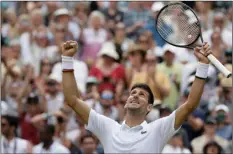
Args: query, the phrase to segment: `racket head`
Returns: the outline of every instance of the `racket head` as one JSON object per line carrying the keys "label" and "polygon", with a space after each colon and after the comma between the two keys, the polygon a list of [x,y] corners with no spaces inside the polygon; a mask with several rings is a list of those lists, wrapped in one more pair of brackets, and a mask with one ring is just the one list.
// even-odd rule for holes
{"label": "racket head", "polygon": [[157,31],[163,40],[172,45],[175,46],[179,47],[192,49],[198,45],[195,45],[198,41],[199,36],[200,37],[203,44],[203,40],[201,30],[201,25],[199,20],[193,9],[181,2],[172,2],[163,7],[158,13],[155,23],[155,26]]}

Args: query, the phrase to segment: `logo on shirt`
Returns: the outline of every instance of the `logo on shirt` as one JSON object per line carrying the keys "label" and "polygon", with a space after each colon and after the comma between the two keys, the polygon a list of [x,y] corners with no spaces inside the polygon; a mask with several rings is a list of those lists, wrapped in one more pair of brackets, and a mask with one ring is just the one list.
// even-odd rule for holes
{"label": "logo on shirt", "polygon": [[147,133],[147,131],[141,131],[141,134],[143,134]]}

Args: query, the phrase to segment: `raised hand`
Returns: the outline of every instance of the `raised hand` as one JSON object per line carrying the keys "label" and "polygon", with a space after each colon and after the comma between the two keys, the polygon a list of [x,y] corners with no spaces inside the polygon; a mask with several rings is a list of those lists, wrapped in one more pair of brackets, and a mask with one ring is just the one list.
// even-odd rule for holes
{"label": "raised hand", "polygon": [[62,44],[62,55],[65,56],[73,57],[77,51],[78,47],[78,43],[75,41],[71,41],[73,40],[69,41],[66,41],[66,42]]}
{"label": "raised hand", "polygon": [[202,47],[197,47],[194,49],[194,53],[197,58],[199,62],[209,64],[210,62],[208,58],[207,59],[208,55],[212,54],[212,52],[208,43],[205,42]]}

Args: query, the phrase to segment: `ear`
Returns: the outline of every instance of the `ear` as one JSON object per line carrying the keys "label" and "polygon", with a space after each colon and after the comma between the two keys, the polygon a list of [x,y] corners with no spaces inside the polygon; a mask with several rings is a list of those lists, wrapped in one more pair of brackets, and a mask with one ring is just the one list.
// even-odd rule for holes
{"label": "ear", "polygon": [[152,110],[153,106],[152,104],[148,104],[147,107],[147,111],[148,113]]}

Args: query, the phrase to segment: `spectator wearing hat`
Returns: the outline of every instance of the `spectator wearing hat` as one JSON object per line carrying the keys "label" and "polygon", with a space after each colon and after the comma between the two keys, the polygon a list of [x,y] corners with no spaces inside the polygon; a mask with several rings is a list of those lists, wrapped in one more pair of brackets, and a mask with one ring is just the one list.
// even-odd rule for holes
{"label": "spectator wearing hat", "polygon": [[229,109],[226,105],[222,104],[220,104],[215,107],[216,116],[217,126],[216,134],[221,137],[227,140],[231,140],[232,138],[232,127],[230,118]]}
{"label": "spectator wearing hat", "polygon": [[153,40],[156,42],[157,46],[162,47],[164,46],[165,42],[158,33],[155,27],[155,21],[157,17],[157,15],[160,10],[161,9],[166,5],[162,2],[154,2],[151,7],[151,19],[149,20],[148,21],[144,27],[146,29],[152,32],[153,36]]}
{"label": "spectator wearing hat", "polygon": [[118,60],[119,57],[116,51],[115,47],[113,43],[114,42],[108,42],[104,43],[103,46],[98,54],[98,60],[95,66],[94,66],[90,69],[89,76],[95,76],[99,83],[99,89],[97,90],[101,91],[107,88],[112,89],[115,93],[116,98],[119,98],[123,91],[125,79],[125,71],[124,67],[120,64],[115,61]]}
{"label": "spectator wearing hat", "polygon": [[196,153],[201,153],[204,146],[208,141],[213,140],[217,142],[225,151],[229,144],[229,142],[225,139],[216,135],[217,123],[215,118],[210,116],[206,119],[204,127],[204,133],[200,136],[192,140],[191,144],[193,149],[193,152]]}
{"label": "spectator wearing hat", "polygon": [[172,108],[170,109],[174,109],[177,103],[178,99],[180,95],[179,93],[180,89],[181,76],[183,65],[180,63],[175,61],[176,55],[177,57],[176,52],[178,50],[170,45],[166,44],[164,47],[164,49],[163,62],[157,65],[157,70],[161,72],[163,72],[169,77],[171,84],[171,89],[168,96],[167,97],[164,101],[164,103],[169,104],[169,106]]}
{"label": "spectator wearing hat", "polygon": [[48,1],[45,3],[45,7],[46,9],[44,17],[45,21],[45,26],[49,27],[47,26],[49,26],[51,21],[52,21],[54,13],[60,6],[59,5],[60,2],[56,1]]}
{"label": "spectator wearing hat", "polygon": [[61,82],[62,78],[56,74],[54,73],[55,74],[50,74],[48,79],[46,81],[46,94],[45,94],[47,105],[47,111],[50,113],[54,112],[58,110],[62,107],[63,107],[64,103],[64,96],[62,92],[61,91]]}
{"label": "spectator wearing hat", "polygon": [[18,124],[18,118],[14,116],[7,114],[5,115],[1,115],[1,134],[2,134],[0,142],[1,142],[1,153],[32,153],[32,146],[30,142],[24,139],[17,137],[16,131]]}
{"label": "spectator wearing hat", "polygon": [[[140,45],[136,45],[134,44],[130,46],[128,53],[128,59],[131,66],[126,70],[127,79],[127,83],[129,87],[129,88],[133,85],[137,83],[147,83],[150,87],[151,88],[154,95],[156,101],[161,102],[168,94],[169,93],[170,85],[168,78],[165,74],[161,72],[156,70],[156,59],[154,53],[148,52],[148,56],[146,50]],[[154,62],[152,64],[148,65],[146,58],[147,56],[149,60],[150,58],[148,57],[153,57]]]}
{"label": "spectator wearing hat", "polygon": [[54,13],[54,18],[55,24],[58,24],[63,26],[70,32],[71,32],[75,40],[78,40],[80,36],[81,31],[79,25],[72,21],[71,20],[71,15],[68,9],[64,8],[61,8],[57,9]]}

